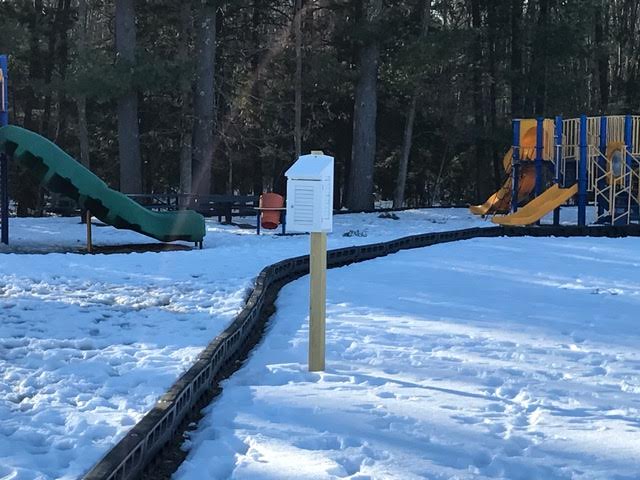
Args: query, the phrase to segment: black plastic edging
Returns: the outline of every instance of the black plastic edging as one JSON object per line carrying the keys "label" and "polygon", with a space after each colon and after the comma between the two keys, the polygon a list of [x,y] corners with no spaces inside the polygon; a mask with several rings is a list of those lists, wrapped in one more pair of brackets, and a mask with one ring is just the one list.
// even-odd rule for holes
{"label": "black plastic edging", "polygon": [[[217,386],[223,372],[234,371],[240,368],[238,361],[243,353],[251,349],[259,341],[266,318],[265,307],[274,307],[265,303],[267,297],[274,299],[278,291],[286,284],[308,273],[309,269],[309,256],[301,256],[280,261],[263,269],[257,277],[254,288],[243,309],[226,329],[205,347],[192,367],[183,374],[158,401],[155,406],[82,478],[86,480],[131,480],[137,478],[180,429],[187,413],[198,406],[198,402],[203,395]],[[380,243],[342,248],[328,251],[327,266],[333,268],[381,257],[404,250],[475,238],[534,236],[532,237],[611,237],[640,236],[640,225],[614,227],[608,226],[587,227],[557,226],[525,227],[500,227],[478,228],[414,235]]]}

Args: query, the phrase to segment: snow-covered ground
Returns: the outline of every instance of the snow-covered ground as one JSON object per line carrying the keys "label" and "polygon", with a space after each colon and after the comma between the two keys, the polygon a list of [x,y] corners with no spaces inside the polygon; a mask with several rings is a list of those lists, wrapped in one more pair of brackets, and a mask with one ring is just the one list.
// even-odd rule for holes
{"label": "snow-covered ground", "polygon": [[[254,278],[263,267],[284,258],[308,253],[308,236],[255,235],[255,230],[219,225],[216,220],[208,221],[204,250],[120,255],[85,255],[66,253],[31,254],[27,252],[67,252],[82,249],[86,228],[74,218],[11,219],[11,247],[0,247],[0,257],[0,479],[29,479],[77,478],[107,452],[191,363],[203,347],[225,327],[241,307]],[[399,220],[382,219],[373,214],[336,215],[334,233],[329,236],[329,248],[376,242],[429,231],[451,230],[493,224],[470,216],[466,210],[434,209],[398,213]],[[99,245],[149,242],[144,236],[106,226],[94,228],[94,242]]]}
{"label": "snow-covered ground", "polygon": [[405,252],[328,272],[327,372],[307,373],[308,277],[287,285],[281,292],[268,334],[241,370],[224,382],[223,391],[187,443],[191,453],[174,478],[181,480],[209,478],[258,479],[416,479],[638,479],[640,474],[640,316],[640,239],[564,238],[474,239]]}

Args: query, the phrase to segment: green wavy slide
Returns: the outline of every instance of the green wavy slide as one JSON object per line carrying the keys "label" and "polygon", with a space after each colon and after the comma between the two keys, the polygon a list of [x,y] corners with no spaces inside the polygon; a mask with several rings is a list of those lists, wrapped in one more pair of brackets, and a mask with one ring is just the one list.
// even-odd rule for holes
{"label": "green wavy slide", "polygon": [[193,211],[153,212],[145,208],[121,193],[110,188],[99,178],[49,140],[31,131],[11,125],[0,128],[0,148],[33,174],[42,185],[52,192],[61,194],[75,200],[81,208],[87,209],[101,221],[120,229],[129,229],[162,241],[171,241],[180,240],[194,242],[202,242],[206,232],[203,216]]}

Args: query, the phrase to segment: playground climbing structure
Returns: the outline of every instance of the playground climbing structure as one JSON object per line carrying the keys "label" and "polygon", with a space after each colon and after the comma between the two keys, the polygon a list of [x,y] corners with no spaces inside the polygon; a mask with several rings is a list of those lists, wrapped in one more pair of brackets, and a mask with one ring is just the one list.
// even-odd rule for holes
{"label": "playground climbing structure", "polygon": [[611,116],[607,117],[587,117],[587,149],[588,167],[587,189],[592,192],[596,211],[596,223],[622,225],[639,222],[638,210],[640,203],[639,189],[640,183],[640,116]]}
{"label": "playground climbing structure", "polygon": [[[518,119],[513,121],[513,144],[504,160],[505,170],[510,176],[501,189],[489,198],[485,204],[469,207],[473,213],[482,215],[496,214],[491,221],[504,225],[526,225],[538,222],[544,216],[554,210],[554,223],[559,224],[559,207],[573,198],[578,207],[577,224],[586,225],[586,202],[592,201],[596,209],[595,223],[609,225],[626,225],[639,222],[640,190],[640,116],[588,116],[570,119]],[[522,204],[532,193],[534,197],[529,203]]]}

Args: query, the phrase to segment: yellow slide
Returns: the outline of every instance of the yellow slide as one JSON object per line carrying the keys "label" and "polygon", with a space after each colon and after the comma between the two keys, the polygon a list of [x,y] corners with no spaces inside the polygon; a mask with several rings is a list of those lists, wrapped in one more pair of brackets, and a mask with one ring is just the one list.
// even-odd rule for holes
{"label": "yellow slide", "polygon": [[578,190],[578,185],[574,184],[571,188],[561,188],[557,185],[554,185],[550,188],[513,214],[493,217],[492,220],[495,224],[514,226],[512,225],[528,225],[534,223],[553,210],[563,204],[570,198],[576,194]]}

